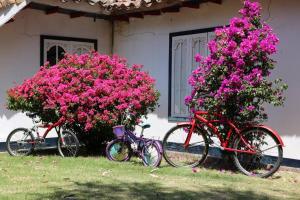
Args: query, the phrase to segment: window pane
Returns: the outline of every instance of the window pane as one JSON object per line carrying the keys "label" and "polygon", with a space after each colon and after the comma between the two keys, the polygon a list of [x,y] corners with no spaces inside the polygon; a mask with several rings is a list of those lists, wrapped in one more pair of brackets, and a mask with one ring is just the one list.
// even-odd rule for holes
{"label": "window pane", "polygon": [[180,103],[180,110],[179,114],[182,115],[188,114],[187,113],[187,107],[185,104],[184,100],[186,95],[188,95],[188,86],[187,88],[188,77],[190,74],[188,68],[189,68],[187,60],[188,51],[187,44],[187,40],[185,40],[182,48],[181,53],[182,61],[181,66],[180,79],[180,97],[179,95]]}
{"label": "window pane", "polygon": [[51,65],[55,64],[59,61],[64,58],[65,53],[73,54],[77,54],[79,55],[90,52],[90,51],[95,49],[96,40],[82,39],[80,39],[74,38],[74,41],[72,40],[73,38],[60,37],[54,36],[43,36],[44,39],[42,40],[44,48],[43,48],[41,64],[42,64],[47,61],[49,61]]}
{"label": "window pane", "polygon": [[62,59],[64,58],[65,52],[63,48],[59,46],[57,48],[57,62],[58,62]]}
{"label": "window pane", "polygon": [[91,52],[93,49],[94,51],[94,44],[90,43],[80,42],[73,42],[72,45],[72,53],[80,55],[83,54]]}
{"label": "window pane", "polygon": [[65,51],[64,50],[62,47],[55,45],[56,46],[52,46],[47,52],[47,60],[50,64],[52,66],[54,65],[59,61],[64,58]]}
{"label": "window pane", "polygon": [[186,106],[184,104],[184,99],[188,91],[186,86],[187,84],[187,77],[189,73],[187,69],[188,65],[187,63],[188,43],[187,39],[179,39],[174,41],[173,56],[173,78],[172,82],[173,88],[173,92],[172,99],[173,97],[172,113],[177,116],[181,116],[182,114],[186,114],[187,110]]}
{"label": "window pane", "polygon": [[198,67],[199,63],[195,62],[194,56],[199,53],[203,56],[207,56],[208,52],[207,49],[208,37],[212,36],[207,33],[198,33],[200,34],[195,34],[180,36],[176,36],[172,38],[172,82],[171,95],[172,93],[171,100],[171,117],[189,117],[189,110],[184,101],[185,97],[191,93],[191,87],[188,83],[188,79],[194,69]]}
{"label": "window pane", "polygon": [[50,64],[51,66],[56,64],[56,46],[54,46],[50,48],[47,52],[47,60]]}
{"label": "window pane", "polygon": [[207,56],[207,35],[205,34],[200,34],[198,35],[193,37],[192,40],[192,53],[191,57],[192,61],[192,70],[196,69],[198,67],[199,63],[196,62],[194,58],[196,54],[200,54],[202,56]]}
{"label": "window pane", "polygon": [[86,48],[82,47],[80,47],[76,49],[74,53],[79,55],[87,53],[89,53],[90,50]]}
{"label": "window pane", "polygon": [[[208,43],[212,40],[216,39],[214,38],[216,37],[214,32],[208,32],[208,40],[207,38],[208,42]],[[208,46],[207,48],[207,52],[210,53]]]}

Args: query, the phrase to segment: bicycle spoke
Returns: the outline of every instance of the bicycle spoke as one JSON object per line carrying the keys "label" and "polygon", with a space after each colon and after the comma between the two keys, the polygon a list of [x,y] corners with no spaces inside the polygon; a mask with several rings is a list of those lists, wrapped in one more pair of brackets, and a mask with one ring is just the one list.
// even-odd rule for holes
{"label": "bicycle spoke", "polygon": [[58,147],[59,151],[62,156],[67,157],[73,157],[77,155],[79,147],[79,144],[77,139],[75,135],[75,134],[72,133],[68,131],[63,131],[60,140],[59,138]]}
{"label": "bicycle spoke", "polygon": [[106,151],[107,155],[110,160],[119,161],[124,161],[129,159],[131,155],[129,154],[131,153],[128,145],[123,142],[124,141],[119,140],[115,140],[108,144]]}
{"label": "bicycle spoke", "polygon": [[[257,154],[250,154],[243,152],[235,152],[234,157],[234,161],[239,170],[247,175],[262,177],[267,177],[271,175],[279,168],[282,158],[282,148],[281,146],[270,132],[265,131],[262,129],[251,129],[243,134],[242,132],[243,137],[247,138],[247,141],[251,141],[248,143],[256,150]],[[237,139],[234,144],[234,148],[239,150],[243,150],[247,149],[241,139]]]}
{"label": "bicycle spoke", "polygon": [[190,131],[191,126],[187,124],[188,125],[179,125],[170,130],[166,135],[163,141],[163,148],[164,152],[163,154],[166,161],[173,166],[178,167],[184,166],[188,166],[192,167],[197,165],[204,161],[208,152],[208,145],[207,140],[204,134],[200,132],[195,131],[190,134],[192,134],[188,146],[185,147],[184,145]]}
{"label": "bicycle spoke", "polygon": [[195,143],[189,144],[189,147],[193,147],[198,145],[206,143],[203,141],[199,142],[197,142]]}
{"label": "bicycle spoke", "polygon": [[159,150],[159,148],[154,144],[150,144],[145,146],[142,151],[142,159],[144,163],[144,165],[149,166],[156,167],[160,164],[161,156]]}
{"label": "bicycle spoke", "polygon": [[274,148],[281,146],[282,145],[279,144],[275,145],[271,147],[260,151],[261,153]]}
{"label": "bicycle spoke", "polygon": [[23,128],[18,128],[20,129],[16,129],[9,134],[6,144],[7,144],[7,149],[10,155],[17,156],[21,156],[30,154],[33,149],[33,145],[32,141],[34,141],[34,139],[32,135],[28,130]]}

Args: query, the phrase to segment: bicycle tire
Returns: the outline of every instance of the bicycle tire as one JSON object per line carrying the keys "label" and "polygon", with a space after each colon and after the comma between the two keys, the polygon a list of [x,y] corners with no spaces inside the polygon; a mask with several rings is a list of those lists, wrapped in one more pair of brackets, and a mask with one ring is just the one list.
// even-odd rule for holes
{"label": "bicycle tire", "polygon": [[[281,164],[283,157],[283,150],[281,145],[276,136],[271,132],[263,128],[252,128],[240,133],[245,137],[249,137],[248,134],[254,133],[258,137],[253,137],[252,144],[256,146],[262,153],[252,154],[234,152],[232,158],[233,156],[233,161],[238,170],[244,174],[250,176],[254,176],[264,178],[266,178],[274,174],[279,168]],[[246,149],[245,145],[240,141],[242,141],[240,137],[235,139],[233,146],[234,149]],[[255,138],[264,138],[259,144],[255,143]],[[259,148],[264,148],[269,151],[267,156],[263,154],[264,151]],[[273,147],[264,147],[269,142],[269,144],[272,142]],[[263,170],[266,170],[266,172],[262,173]],[[266,136],[270,136],[267,140]],[[269,163],[274,160],[276,162]],[[265,145],[263,147],[260,145]],[[258,135],[256,134],[260,134],[260,136]],[[275,148],[275,150],[271,150]],[[249,163],[249,165],[246,164]]]}
{"label": "bicycle tire", "polygon": [[[60,133],[57,142],[57,146],[59,154],[63,157],[77,157],[78,155],[79,150],[80,146],[79,141],[76,135],[72,132],[68,130],[63,130],[60,136]],[[63,144],[63,139],[64,141],[65,144]]]}
{"label": "bicycle tire", "polygon": [[[26,128],[19,128],[15,129],[11,132],[10,133],[7,138],[6,143],[6,148],[8,152],[11,156],[26,156],[32,153],[32,152],[34,148],[34,137],[32,133]],[[24,134],[25,136],[25,132],[27,135],[25,139],[24,137],[25,142],[23,142],[20,140],[19,142],[11,141],[14,135],[18,133],[18,132],[22,131]],[[18,146],[23,148],[23,152],[24,150],[24,146],[28,147],[28,149],[23,153],[25,154],[17,154],[17,151],[20,151],[18,150],[16,150],[16,152],[13,151],[12,144],[17,144],[17,148]],[[29,135],[29,141],[27,138]],[[27,144],[29,145],[26,145]]]}
{"label": "bicycle tire", "polygon": [[[187,135],[188,131],[191,127],[191,125],[189,124],[185,124],[181,125],[178,125],[169,130],[166,134],[163,140],[163,156],[167,163],[174,167],[195,167],[199,165],[204,162],[207,156],[209,147],[208,141],[206,136],[204,132],[199,130],[200,129],[194,129],[198,132],[193,132],[192,135],[192,140],[196,138],[197,134],[199,139],[203,140],[198,143],[202,145],[194,146],[190,145],[191,149],[184,148],[183,145]],[[184,131],[181,131],[179,135],[178,136],[172,136],[176,134],[174,132],[180,129],[184,129]],[[178,141],[180,137],[184,137],[182,141]],[[182,159],[187,158],[187,162]],[[194,160],[190,163],[189,161],[190,159]],[[177,160],[175,162],[175,158],[178,159],[178,163]],[[180,164],[181,160],[184,164]],[[175,137],[171,139],[170,138],[171,136]],[[170,154],[167,152],[170,151]],[[170,140],[175,140],[173,141]]]}
{"label": "bicycle tire", "polygon": [[[122,162],[125,161],[129,161],[132,155],[132,150],[129,144],[123,141],[123,139],[115,139],[108,143],[106,147],[106,156],[109,160],[114,161]],[[119,153],[124,153],[123,150],[127,151],[126,155],[124,157],[120,157],[123,156]],[[122,152],[119,151],[121,150]],[[120,155],[122,156],[119,156]]]}
{"label": "bicycle tire", "polygon": [[[161,163],[162,157],[160,150],[160,148],[156,142],[154,141],[149,141],[151,142],[146,143],[142,150],[142,160],[144,165],[146,166],[155,167],[159,167],[160,163]],[[154,156],[156,157],[155,161],[151,161]],[[155,155],[151,154],[154,153],[155,153]]]}

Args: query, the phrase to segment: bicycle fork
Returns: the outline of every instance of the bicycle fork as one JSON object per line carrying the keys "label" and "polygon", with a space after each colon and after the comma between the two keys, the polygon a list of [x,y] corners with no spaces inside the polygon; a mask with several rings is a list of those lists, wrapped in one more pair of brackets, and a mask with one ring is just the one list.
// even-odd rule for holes
{"label": "bicycle fork", "polygon": [[58,134],[59,138],[60,141],[61,139],[62,145],[65,145],[66,144],[64,138],[62,134],[61,128],[57,129],[59,130],[56,130]]}
{"label": "bicycle fork", "polygon": [[27,143],[35,145],[35,141],[33,140],[34,141],[27,139],[28,135],[29,137],[30,131],[26,131],[26,134],[24,134],[20,141],[26,141],[24,142],[18,142],[17,140],[17,143],[22,143],[20,144]]}
{"label": "bicycle fork", "polygon": [[143,152],[144,150],[147,155],[148,157],[150,153],[148,150],[147,146],[152,146],[157,145],[159,149],[158,149],[160,154],[162,154],[162,149],[161,144],[157,141],[153,139],[150,140],[146,142],[144,142],[144,146],[142,150],[141,148],[141,152],[139,153],[140,157],[143,161],[143,162],[147,163],[148,161],[147,159],[142,152]]}
{"label": "bicycle fork", "polygon": [[190,129],[187,137],[185,141],[183,146],[184,146],[185,149],[188,147],[191,139],[192,134],[194,130],[196,124],[196,120],[194,119],[193,118],[191,125],[192,125],[191,129]]}

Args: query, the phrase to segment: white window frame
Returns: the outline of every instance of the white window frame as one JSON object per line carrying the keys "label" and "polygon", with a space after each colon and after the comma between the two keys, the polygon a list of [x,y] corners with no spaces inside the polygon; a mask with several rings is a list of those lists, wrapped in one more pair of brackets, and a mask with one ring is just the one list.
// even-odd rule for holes
{"label": "white window frame", "polygon": [[[209,52],[207,45],[210,40],[213,39],[215,27],[213,28],[209,28],[196,30],[171,33],[169,37],[169,112],[168,110],[169,117],[169,121],[178,121],[187,120],[190,112],[187,107],[184,103],[184,96],[191,94],[191,88],[188,84],[188,78],[191,74],[193,70],[197,67],[197,63],[195,63],[194,59],[194,55],[198,53],[199,49],[202,56],[207,56]],[[174,61],[179,58],[176,56],[177,50],[180,51],[181,59]],[[195,52],[195,44],[198,45],[198,51]],[[184,48],[178,49],[178,45],[183,45]],[[182,52],[183,49],[186,52]],[[187,57],[184,59],[184,55]],[[178,85],[178,79],[180,80]],[[180,73],[177,72],[180,71]]]}
{"label": "white window frame", "polygon": [[82,49],[82,48],[90,50],[96,50],[97,52],[97,40],[95,39],[77,38],[69,37],[53,36],[45,35],[41,35],[40,48],[40,54],[41,52],[40,59],[40,64],[43,65],[47,60],[47,52],[51,47],[55,46],[59,46],[63,48],[66,53],[75,54],[78,49]]}

